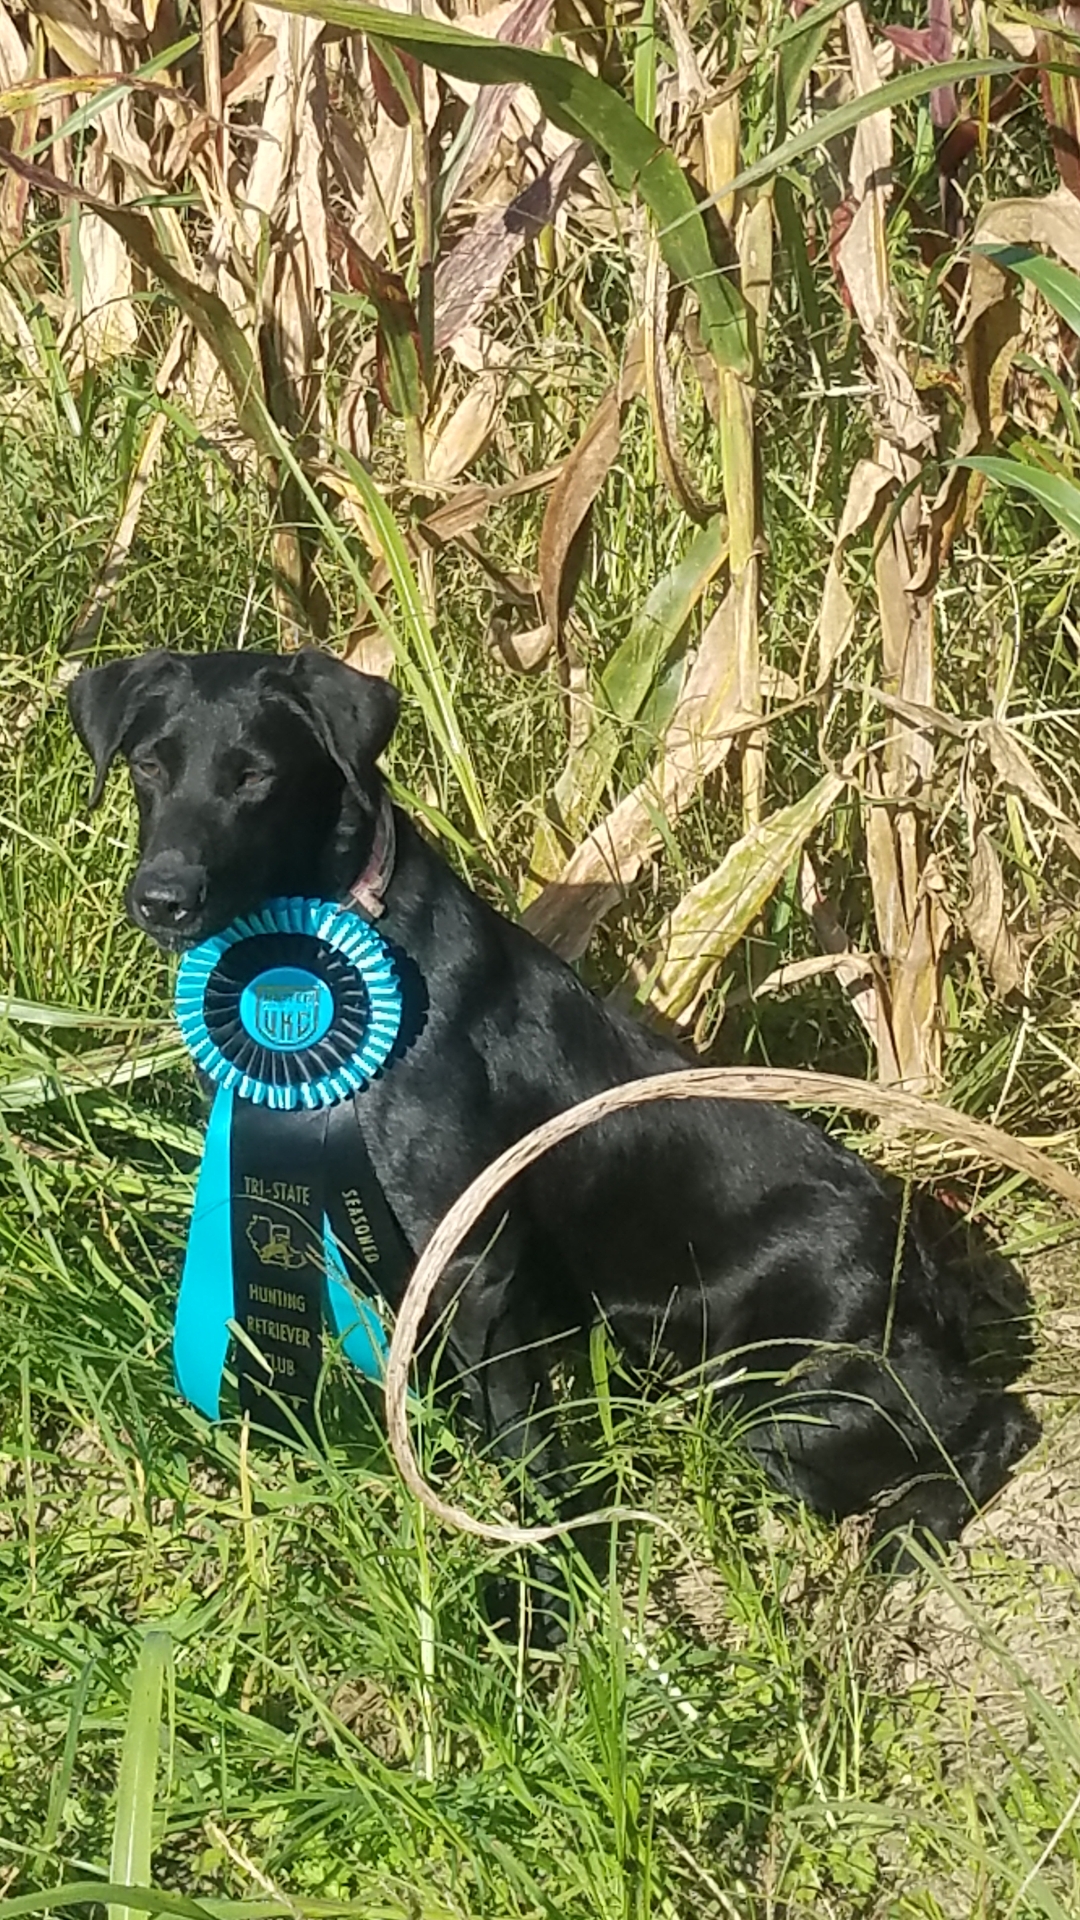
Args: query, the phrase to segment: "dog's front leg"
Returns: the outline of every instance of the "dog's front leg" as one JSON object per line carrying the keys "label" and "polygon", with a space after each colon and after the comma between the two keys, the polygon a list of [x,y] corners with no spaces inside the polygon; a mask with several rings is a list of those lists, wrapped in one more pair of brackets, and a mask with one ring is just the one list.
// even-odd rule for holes
{"label": "dog's front leg", "polygon": [[[568,1500],[568,1483],[553,1422],[548,1353],[529,1305],[518,1266],[518,1236],[506,1226],[498,1239],[479,1252],[464,1252],[449,1264],[441,1280],[434,1309],[444,1331],[439,1373],[448,1388],[464,1391],[469,1412],[498,1460],[516,1471],[520,1515],[527,1524],[556,1523]],[[565,1576],[550,1552],[542,1548],[529,1555],[532,1643],[553,1647],[565,1638],[568,1607]],[[519,1591],[499,1578],[491,1588],[492,1615],[517,1627]]]}
{"label": "dog's front leg", "polygon": [[497,1458],[522,1468],[535,1488],[541,1485],[550,1496],[557,1494],[558,1465],[557,1448],[550,1418],[549,1358],[519,1274],[519,1235],[507,1220],[496,1234],[480,1246],[466,1246],[446,1267],[428,1313],[425,1336],[439,1357],[438,1373],[442,1384],[464,1392],[471,1417]]}

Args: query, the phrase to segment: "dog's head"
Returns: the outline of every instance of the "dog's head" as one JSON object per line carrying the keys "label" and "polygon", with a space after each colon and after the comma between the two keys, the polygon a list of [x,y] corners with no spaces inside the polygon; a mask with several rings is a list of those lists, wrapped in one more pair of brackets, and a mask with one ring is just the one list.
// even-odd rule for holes
{"label": "dog's head", "polygon": [[74,729],[94,760],[96,778],[90,805],[98,804],[112,761],[122,755],[130,771],[139,813],[139,862],[124,897],[130,919],[165,948],[190,947],[277,894],[310,894],[323,890],[378,802],[376,762],[392,735],[399,699],[389,682],[353,670],[314,648],[285,657],[233,652],[189,656],[158,650],[79,673],[68,693]]}

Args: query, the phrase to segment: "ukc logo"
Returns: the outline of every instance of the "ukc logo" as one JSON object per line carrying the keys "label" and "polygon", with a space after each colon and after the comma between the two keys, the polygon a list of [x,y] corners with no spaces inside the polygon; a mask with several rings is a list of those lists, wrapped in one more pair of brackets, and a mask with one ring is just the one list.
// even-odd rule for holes
{"label": "ukc logo", "polygon": [[242,991],[238,1009],[241,1024],[249,1039],[270,1051],[278,1053],[296,1053],[319,1042],[331,1027],[334,1016],[334,997],[329,987],[312,972],[299,967],[275,967],[258,974]]}
{"label": "ukc logo", "polygon": [[254,1021],[257,1037],[270,1046],[281,1049],[301,1048],[315,1039],[320,1023],[320,994],[318,982],[309,987],[290,987],[261,981],[255,988]]}

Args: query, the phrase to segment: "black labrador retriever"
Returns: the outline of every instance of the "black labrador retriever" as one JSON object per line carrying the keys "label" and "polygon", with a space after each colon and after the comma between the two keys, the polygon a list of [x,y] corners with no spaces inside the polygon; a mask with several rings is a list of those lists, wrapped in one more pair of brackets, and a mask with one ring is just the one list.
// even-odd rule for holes
{"label": "black labrador retriever", "polygon": [[[979,1382],[969,1357],[966,1290],[933,1254],[874,1170],[815,1126],[779,1107],[701,1100],[623,1111],[561,1145],[516,1182],[500,1232],[480,1231],[446,1274],[435,1312],[454,1302],[448,1343],[485,1433],[510,1456],[535,1447],[530,1415],[546,1401],[553,1343],[602,1316],[632,1364],[651,1365],[659,1353],[685,1373],[730,1382],[748,1416],[747,1443],[779,1486],[829,1517],[876,1509],[875,1538],[906,1526],[946,1543],[1001,1486],[1032,1434],[1019,1400]],[[560,959],[473,894],[386,795],[376,764],[394,730],[399,698],[390,685],[311,649],[285,658],[233,651],[194,657],[159,650],[80,673],[69,690],[73,724],[96,764],[95,804],[115,756],[127,760],[138,802],[140,858],[125,899],[131,919],[165,949],[185,949],[275,895],[322,896],[382,909],[379,928],[424,990],[424,1022],[404,1055],[359,1097],[358,1118],[378,1178],[410,1246],[418,1252],[447,1208],[488,1161],[543,1120],[600,1090],[681,1064],[675,1048],[595,998]]]}

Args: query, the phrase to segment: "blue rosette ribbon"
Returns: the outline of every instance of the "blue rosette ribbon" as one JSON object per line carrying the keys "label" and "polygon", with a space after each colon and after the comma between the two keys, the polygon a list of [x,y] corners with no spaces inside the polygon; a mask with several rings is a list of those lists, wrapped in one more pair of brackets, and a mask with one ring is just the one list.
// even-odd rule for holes
{"label": "blue rosette ribbon", "polygon": [[391,951],[370,923],[336,902],[281,897],[184,954],[176,984],[175,1017],[194,1061],[216,1088],[204,1146],[175,1317],[174,1364],[178,1390],[212,1420],[219,1419],[221,1382],[234,1327],[241,1406],[277,1432],[291,1431],[289,1414],[311,1426],[325,1313],[351,1362],[370,1379],[381,1380],[387,1342],[372,1296],[390,1294],[407,1276],[412,1257],[374,1172],[358,1122],[356,1099],[391,1060],[403,1021],[401,991]]}

